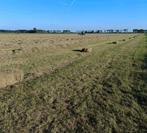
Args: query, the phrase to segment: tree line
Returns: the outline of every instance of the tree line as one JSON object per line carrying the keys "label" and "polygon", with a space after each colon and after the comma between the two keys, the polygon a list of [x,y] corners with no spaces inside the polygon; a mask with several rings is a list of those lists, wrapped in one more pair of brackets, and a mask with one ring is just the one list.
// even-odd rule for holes
{"label": "tree line", "polygon": [[77,33],[81,35],[87,34],[102,33],[147,33],[147,30],[143,29],[134,29],[130,32],[128,29],[118,30],[120,29],[115,30],[111,29],[103,30],[85,30],[73,32],[70,30],[43,30],[35,28],[34,28],[30,30],[24,30],[26,29],[22,30],[0,30],[0,33],[44,33],[59,34],[66,34],[73,33]]}
{"label": "tree line", "polygon": [[26,29],[20,30],[0,30],[0,33],[74,33],[69,30],[45,30],[34,28],[30,30],[24,30]]}

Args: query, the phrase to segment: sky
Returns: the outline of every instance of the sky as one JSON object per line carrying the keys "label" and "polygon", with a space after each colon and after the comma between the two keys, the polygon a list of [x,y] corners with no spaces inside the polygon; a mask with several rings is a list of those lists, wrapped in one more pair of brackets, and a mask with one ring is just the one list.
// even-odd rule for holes
{"label": "sky", "polygon": [[121,29],[126,28],[130,29],[137,28],[147,28],[147,0],[0,0],[0,29],[31,29],[34,27],[42,29],[62,29],[79,30],[88,29],[86,30],[95,29]]}

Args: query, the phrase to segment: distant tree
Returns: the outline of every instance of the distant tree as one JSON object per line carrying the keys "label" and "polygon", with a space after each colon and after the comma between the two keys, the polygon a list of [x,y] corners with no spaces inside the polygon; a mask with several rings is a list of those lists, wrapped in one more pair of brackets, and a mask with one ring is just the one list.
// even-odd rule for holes
{"label": "distant tree", "polygon": [[123,32],[127,33],[128,31],[128,29],[124,29]]}
{"label": "distant tree", "polygon": [[115,31],[112,29],[107,30],[108,33],[113,33]]}
{"label": "distant tree", "polygon": [[71,33],[71,31],[69,30],[63,30],[63,33]]}
{"label": "distant tree", "polygon": [[138,31],[138,29],[133,29],[133,33],[137,33]]}
{"label": "distant tree", "polygon": [[91,30],[87,31],[86,29],[85,33],[88,33],[91,34],[96,32],[93,30]]}
{"label": "distant tree", "polygon": [[96,33],[102,33],[104,31],[100,30],[97,30]]}
{"label": "distant tree", "polygon": [[37,28],[33,28],[33,31],[36,32],[37,32]]}
{"label": "distant tree", "polygon": [[85,32],[85,34],[89,32],[87,30],[83,32]]}
{"label": "distant tree", "polygon": [[143,29],[133,29],[133,33],[144,33],[146,31]]}
{"label": "distant tree", "polygon": [[95,31],[93,30],[91,30],[90,33],[95,33]]}
{"label": "distant tree", "polygon": [[37,33],[37,28],[32,28],[34,29],[27,31],[30,33]]}
{"label": "distant tree", "polygon": [[116,33],[119,33],[120,31],[121,30],[116,30]]}
{"label": "distant tree", "polygon": [[86,34],[85,31],[83,31],[78,34],[80,35],[85,35]]}
{"label": "distant tree", "polygon": [[139,28],[138,33],[144,33],[144,29],[140,29]]}

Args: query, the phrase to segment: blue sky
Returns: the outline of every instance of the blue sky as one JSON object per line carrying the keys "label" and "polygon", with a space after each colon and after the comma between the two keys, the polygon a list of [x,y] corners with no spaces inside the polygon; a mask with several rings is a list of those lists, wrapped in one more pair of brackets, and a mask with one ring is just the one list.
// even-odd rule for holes
{"label": "blue sky", "polygon": [[100,29],[115,28],[113,29],[122,28],[130,28],[128,29],[137,28],[147,28],[147,0],[0,0],[0,29],[30,29],[34,27],[45,29],[69,29],[73,30],[92,29]]}

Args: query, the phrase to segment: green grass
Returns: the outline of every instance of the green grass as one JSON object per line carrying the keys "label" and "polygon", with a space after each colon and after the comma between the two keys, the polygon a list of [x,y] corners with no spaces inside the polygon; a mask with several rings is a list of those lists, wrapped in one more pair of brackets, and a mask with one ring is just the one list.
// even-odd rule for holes
{"label": "green grass", "polygon": [[[146,59],[147,48],[146,37],[141,35],[133,39],[117,45],[113,44],[93,45],[93,52],[91,53],[76,59],[63,67],[57,69],[50,74],[45,74],[37,78],[0,90],[0,131],[3,132],[74,132],[95,132],[112,133],[119,132],[117,133],[132,132],[141,133],[147,131],[147,92],[146,79],[147,73],[146,66],[147,62]],[[71,54],[76,54],[73,50]],[[59,60],[63,58],[63,55]]]}

